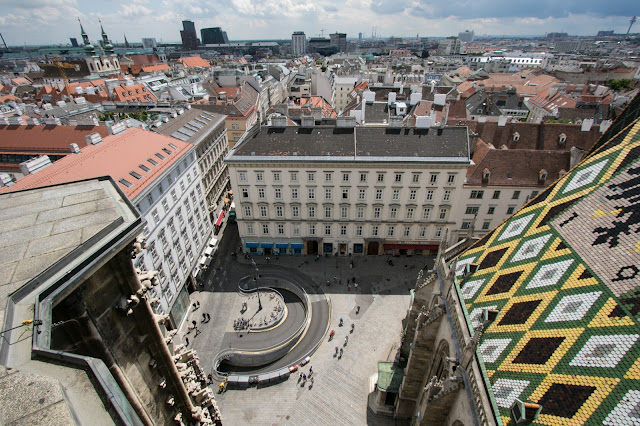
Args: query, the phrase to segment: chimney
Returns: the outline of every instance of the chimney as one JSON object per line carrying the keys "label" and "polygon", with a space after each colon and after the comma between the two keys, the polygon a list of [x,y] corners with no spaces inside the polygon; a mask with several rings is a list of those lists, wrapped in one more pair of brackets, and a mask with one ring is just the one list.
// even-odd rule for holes
{"label": "chimney", "polygon": [[584,119],[581,126],[581,131],[584,132],[588,132],[590,131],[594,121],[593,118],[588,118],[590,119]]}
{"label": "chimney", "polygon": [[507,116],[502,115],[498,117],[498,122],[497,126],[500,127],[505,127],[505,126],[507,122]]}
{"label": "chimney", "polygon": [[404,123],[403,122],[403,117],[399,116],[390,116],[388,126],[390,128],[402,128]]}
{"label": "chimney", "polygon": [[70,146],[70,152],[73,153],[79,154],[81,152],[78,145],[75,143],[71,143]]}
{"label": "chimney", "polygon": [[388,93],[388,105],[392,105],[396,100],[396,92],[392,92],[394,91]]}
{"label": "chimney", "polygon": [[341,128],[354,128],[355,126],[355,117],[337,117],[336,122],[336,127]]}
{"label": "chimney", "polygon": [[90,134],[85,136],[85,140],[88,146],[89,145],[97,145],[101,143],[102,142],[102,138],[100,134],[98,133],[92,133]]}
{"label": "chimney", "polygon": [[301,127],[306,128],[313,128],[315,125],[315,119],[314,117],[304,116],[302,117],[301,118]]}
{"label": "chimney", "polygon": [[14,185],[14,183],[10,176],[6,173],[0,173],[0,187],[6,186],[10,186]]}
{"label": "chimney", "polygon": [[287,118],[284,116],[272,116],[271,119],[271,127],[278,128],[283,128],[287,127]]}
{"label": "chimney", "polygon": [[431,117],[429,116],[417,116],[416,118],[415,127],[418,128],[430,128],[432,123]]}

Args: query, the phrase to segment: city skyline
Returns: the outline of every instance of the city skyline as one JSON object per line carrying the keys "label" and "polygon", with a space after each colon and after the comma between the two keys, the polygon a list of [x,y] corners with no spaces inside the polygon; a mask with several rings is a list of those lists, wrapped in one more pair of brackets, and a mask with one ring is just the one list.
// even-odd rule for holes
{"label": "city skyline", "polygon": [[[171,42],[180,40],[181,20],[193,19],[197,30],[208,27],[222,27],[231,40],[272,39],[289,39],[293,31],[304,31],[308,37],[330,34],[337,31],[347,33],[349,38],[356,38],[361,31],[366,39],[375,32],[377,37],[430,37],[442,37],[456,35],[463,30],[474,30],[477,35],[543,35],[549,32],[564,32],[574,35],[594,35],[600,30],[613,30],[617,33],[626,33],[633,8],[631,1],[609,3],[568,1],[561,4],[545,0],[530,4],[514,5],[505,1],[475,1],[471,7],[464,0],[431,5],[419,0],[352,0],[342,3],[331,0],[321,0],[312,4],[297,0],[278,2],[271,0],[234,0],[223,5],[210,1],[197,1],[171,2],[167,0],[144,0],[105,2],[68,0],[29,0],[23,3],[0,0],[0,30],[8,45],[17,46],[25,44],[68,44],[70,37],[79,37],[78,16],[92,41],[100,37],[99,18],[111,40],[117,43],[123,42],[125,33],[129,42],[139,43],[142,37],[155,37],[158,41]],[[357,22],[353,22],[353,15],[360,18]]]}

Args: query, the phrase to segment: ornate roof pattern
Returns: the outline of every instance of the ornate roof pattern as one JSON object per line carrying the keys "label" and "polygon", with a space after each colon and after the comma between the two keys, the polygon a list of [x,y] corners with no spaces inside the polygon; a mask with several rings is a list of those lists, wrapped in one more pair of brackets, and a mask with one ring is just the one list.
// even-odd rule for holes
{"label": "ornate roof pattern", "polygon": [[510,418],[510,408],[516,398],[542,405],[537,424],[580,424],[637,425],[640,421],[640,119],[636,119],[577,166],[506,221],[461,255],[456,265],[456,273],[470,328],[480,326],[483,308],[498,309],[498,317],[485,329],[477,352],[486,369],[494,397],[505,424]]}

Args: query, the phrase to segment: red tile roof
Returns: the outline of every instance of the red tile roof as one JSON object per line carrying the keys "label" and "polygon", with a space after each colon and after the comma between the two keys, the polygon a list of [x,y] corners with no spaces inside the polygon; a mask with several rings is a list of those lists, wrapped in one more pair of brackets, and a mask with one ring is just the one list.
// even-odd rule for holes
{"label": "red tile roof", "polygon": [[39,125],[37,126],[0,126],[0,151],[6,152],[11,151],[17,151],[37,153],[59,152],[64,153],[70,153],[70,143],[76,143],[80,147],[86,146],[85,136],[92,133],[98,133],[103,137],[108,136],[108,128],[105,126],[70,126],[66,125],[50,126]]}
{"label": "red tile roof", "polygon": [[[137,128],[129,128],[125,132],[103,138],[103,142],[97,145],[88,145],[81,149],[81,153],[70,155],[35,173],[26,176],[18,180],[13,186],[0,188],[0,193],[11,192],[109,175],[115,180],[126,195],[132,200],[170,166],[178,161],[193,145],[170,137]],[[146,172],[138,166],[144,164],[151,172]],[[133,171],[142,177],[137,179],[129,173]],[[121,178],[125,180],[132,186],[129,187],[121,182]],[[158,165],[151,164],[147,158],[153,159]],[[167,154],[162,148],[169,150],[172,154]],[[171,148],[169,144],[176,146],[178,150]],[[160,159],[157,154],[163,156],[164,160]]]}
{"label": "red tile roof", "polygon": [[191,57],[186,57],[178,59],[178,62],[182,63],[185,67],[190,68],[208,68],[210,67],[210,63],[199,56],[193,56]]}
{"label": "red tile roof", "polygon": [[152,73],[150,72],[163,71],[169,71],[170,69],[169,65],[163,64],[158,64],[156,65],[146,66],[142,67],[142,71]]}
{"label": "red tile roof", "polygon": [[158,100],[150,91],[149,92],[143,84],[137,84],[130,86],[125,85],[124,83],[119,86],[114,88],[113,93],[114,97],[121,101],[148,102]]}

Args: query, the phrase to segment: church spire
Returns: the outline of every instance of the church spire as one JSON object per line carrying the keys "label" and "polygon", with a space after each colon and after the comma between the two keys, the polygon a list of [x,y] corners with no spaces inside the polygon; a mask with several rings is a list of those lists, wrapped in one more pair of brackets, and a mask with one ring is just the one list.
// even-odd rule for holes
{"label": "church spire", "polygon": [[107,55],[113,55],[115,54],[113,45],[111,43],[105,31],[104,30],[101,20],[99,18],[99,21],[101,29],[102,43],[104,51]]}
{"label": "church spire", "polygon": [[88,36],[83,27],[79,17],[78,16],[79,25],[80,23],[81,35],[83,42],[86,56],[91,56],[95,55],[95,51],[94,47],[91,43]]}
{"label": "church spire", "polygon": [[122,34],[124,35],[124,40],[125,48],[130,48],[130,46],[126,37],[126,34]]}

